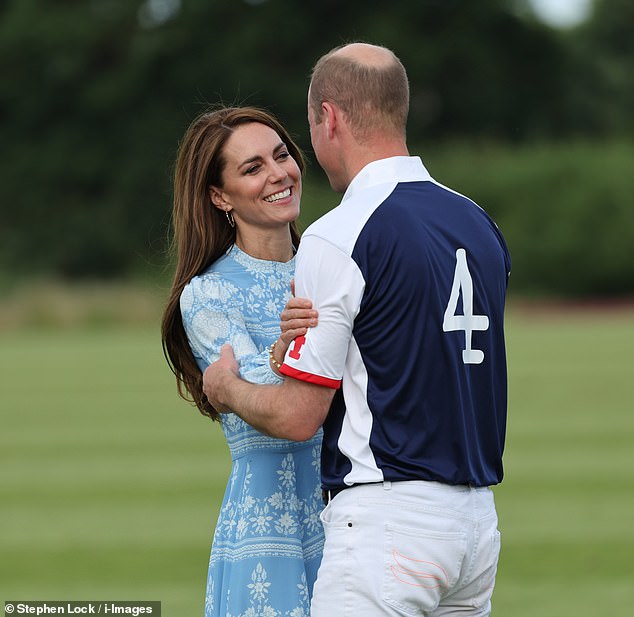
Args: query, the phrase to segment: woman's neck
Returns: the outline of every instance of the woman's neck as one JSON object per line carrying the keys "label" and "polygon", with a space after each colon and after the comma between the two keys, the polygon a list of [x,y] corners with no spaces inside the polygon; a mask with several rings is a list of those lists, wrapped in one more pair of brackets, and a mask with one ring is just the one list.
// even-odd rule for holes
{"label": "woman's neck", "polygon": [[245,253],[257,259],[286,263],[292,259],[294,253],[294,249],[289,227],[280,233],[271,233],[270,230],[258,230],[252,233],[242,233],[238,229],[236,235],[236,246]]}

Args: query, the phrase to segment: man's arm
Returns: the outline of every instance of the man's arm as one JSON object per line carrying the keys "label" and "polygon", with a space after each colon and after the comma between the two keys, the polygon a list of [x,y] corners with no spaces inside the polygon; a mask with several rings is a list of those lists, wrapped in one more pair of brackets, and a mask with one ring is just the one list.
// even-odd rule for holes
{"label": "man's arm", "polygon": [[221,350],[220,359],[205,370],[203,377],[203,389],[211,404],[220,412],[232,411],[256,429],[271,436],[298,441],[308,440],[315,434],[326,418],[335,392],[333,389],[288,378],[281,385],[257,385],[242,380],[238,374],[238,366],[230,346],[225,344]]}

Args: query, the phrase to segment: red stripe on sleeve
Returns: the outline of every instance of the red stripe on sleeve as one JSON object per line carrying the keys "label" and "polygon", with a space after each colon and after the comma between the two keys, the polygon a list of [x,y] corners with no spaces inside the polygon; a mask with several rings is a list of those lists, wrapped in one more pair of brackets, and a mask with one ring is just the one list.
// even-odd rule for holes
{"label": "red stripe on sleeve", "polygon": [[283,374],[302,381],[334,389],[338,389],[341,384],[341,380],[338,380],[325,377],[298,370],[284,363],[279,370]]}

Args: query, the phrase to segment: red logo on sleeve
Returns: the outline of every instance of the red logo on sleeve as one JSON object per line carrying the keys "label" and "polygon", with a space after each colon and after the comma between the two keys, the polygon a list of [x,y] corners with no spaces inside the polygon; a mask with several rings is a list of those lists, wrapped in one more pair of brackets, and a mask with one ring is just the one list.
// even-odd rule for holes
{"label": "red logo on sleeve", "polygon": [[301,336],[296,338],[293,342],[293,346],[289,354],[290,357],[297,360],[300,358],[300,351],[306,340],[305,336]]}

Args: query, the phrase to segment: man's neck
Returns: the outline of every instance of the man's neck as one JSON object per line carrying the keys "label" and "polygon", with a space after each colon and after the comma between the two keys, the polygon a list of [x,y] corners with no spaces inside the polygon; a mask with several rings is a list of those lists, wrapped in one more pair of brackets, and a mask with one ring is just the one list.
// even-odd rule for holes
{"label": "man's neck", "polygon": [[399,140],[383,141],[376,140],[366,144],[358,144],[353,148],[351,148],[349,153],[346,157],[346,167],[348,183],[368,164],[375,161],[398,156],[409,156],[409,152],[406,144],[404,140]]}

